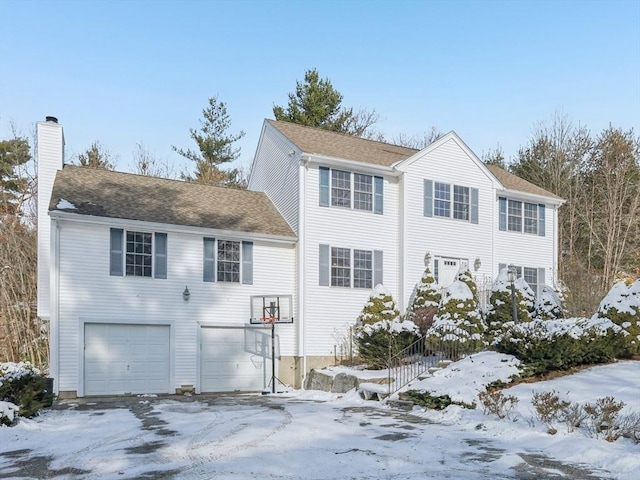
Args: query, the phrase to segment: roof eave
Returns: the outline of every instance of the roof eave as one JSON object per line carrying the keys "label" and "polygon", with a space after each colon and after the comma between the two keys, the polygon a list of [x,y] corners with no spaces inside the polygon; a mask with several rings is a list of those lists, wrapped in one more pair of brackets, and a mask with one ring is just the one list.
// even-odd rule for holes
{"label": "roof eave", "polygon": [[360,170],[374,173],[378,173],[390,176],[399,176],[403,173],[390,166],[380,165],[366,162],[351,160],[323,155],[322,154],[307,152],[303,152],[301,157],[309,163],[314,164],[321,164],[325,166],[348,168],[352,170]]}
{"label": "roof eave", "polygon": [[68,211],[52,210],[48,212],[52,219],[88,224],[108,225],[112,227],[134,228],[146,228],[156,231],[168,231],[178,233],[200,234],[213,236],[234,238],[241,237],[246,240],[264,240],[279,243],[285,243],[294,244],[298,241],[293,231],[291,236],[233,230],[219,229],[187,225],[171,224],[110,217],[103,217],[76,213]]}
{"label": "roof eave", "polygon": [[562,206],[567,201],[558,197],[552,197],[518,190],[506,189],[498,190],[498,194],[503,194],[507,195],[511,198],[517,198],[525,200],[532,200],[541,203],[551,204],[557,206]]}

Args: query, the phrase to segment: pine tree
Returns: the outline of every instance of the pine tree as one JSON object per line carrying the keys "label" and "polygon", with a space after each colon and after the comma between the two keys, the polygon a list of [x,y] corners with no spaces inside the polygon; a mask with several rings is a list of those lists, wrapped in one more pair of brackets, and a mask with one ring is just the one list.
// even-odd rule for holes
{"label": "pine tree", "polygon": [[389,321],[393,320],[399,316],[399,312],[393,299],[391,294],[381,285],[377,285],[358,318],[358,323],[363,325],[368,324],[373,324],[385,320]]}
{"label": "pine tree", "polygon": [[363,308],[358,320],[355,337],[360,359],[370,368],[385,368],[392,357],[416,341],[419,337],[418,327],[410,320],[403,321],[400,317],[395,302],[390,294],[382,285],[378,285]]}
{"label": "pine tree", "polygon": [[543,288],[541,293],[536,300],[533,315],[534,319],[547,320],[561,319],[565,317],[565,312],[559,295],[550,287],[545,285]]}
{"label": "pine tree", "polygon": [[[513,314],[511,285],[508,279],[508,271],[505,266],[499,273],[493,285],[485,319],[487,326],[487,335],[490,340],[494,338],[503,331],[503,324],[513,321]],[[527,322],[531,320],[531,313],[534,309],[534,305],[535,295],[524,279],[519,278],[514,282],[515,292],[517,317],[519,322]]]}
{"label": "pine tree", "polygon": [[622,328],[625,333],[625,341],[627,346],[627,350],[626,354],[630,356],[640,354],[640,279],[628,286],[624,279],[616,282],[600,303],[598,310],[594,316],[594,318],[608,319]]}
{"label": "pine tree", "polygon": [[433,319],[438,309],[441,298],[440,290],[428,265],[427,265],[420,281],[415,288],[415,295],[412,303],[409,309],[409,319],[413,321],[420,329],[423,334],[430,328],[433,323]]}
{"label": "pine tree", "polygon": [[442,298],[438,312],[434,318],[434,323],[427,333],[428,337],[436,338],[450,344],[458,345],[469,351],[474,351],[484,346],[483,335],[486,328],[477,302],[470,288],[463,281],[456,280],[446,289]]}

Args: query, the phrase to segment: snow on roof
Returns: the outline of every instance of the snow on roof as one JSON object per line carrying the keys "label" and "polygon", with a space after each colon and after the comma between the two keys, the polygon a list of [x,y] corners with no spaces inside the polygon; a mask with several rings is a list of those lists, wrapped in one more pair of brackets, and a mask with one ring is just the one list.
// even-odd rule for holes
{"label": "snow on roof", "polygon": [[57,210],[77,210],[77,207],[72,203],[63,198],[61,198],[57,204],[56,207]]}

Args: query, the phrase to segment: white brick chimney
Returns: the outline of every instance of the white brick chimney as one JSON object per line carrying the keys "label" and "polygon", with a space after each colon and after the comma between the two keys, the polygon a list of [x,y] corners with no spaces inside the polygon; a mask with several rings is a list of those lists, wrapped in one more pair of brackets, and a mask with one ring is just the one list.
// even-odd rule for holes
{"label": "white brick chimney", "polygon": [[64,142],[63,129],[56,118],[47,116],[45,122],[37,122],[37,158],[38,192],[37,210],[38,226],[38,277],[37,287],[38,299],[37,304],[38,316],[45,320],[50,320],[50,253],[51,243],[50,239],[51,221],[48,212],[54,182],[57,171],[62,169],[64,158]]}

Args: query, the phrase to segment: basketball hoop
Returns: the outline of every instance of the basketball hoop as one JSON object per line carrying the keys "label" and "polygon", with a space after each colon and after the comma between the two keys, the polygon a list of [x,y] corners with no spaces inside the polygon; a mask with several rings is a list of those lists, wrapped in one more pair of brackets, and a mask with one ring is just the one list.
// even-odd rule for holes
{"label": "basketball hoop", "polygon": [[274,316],[271,316],[267,317],[261,317],[261,319],[260,319],[263,324],[273,324],[277,322],[278,320],[278,318]]}

